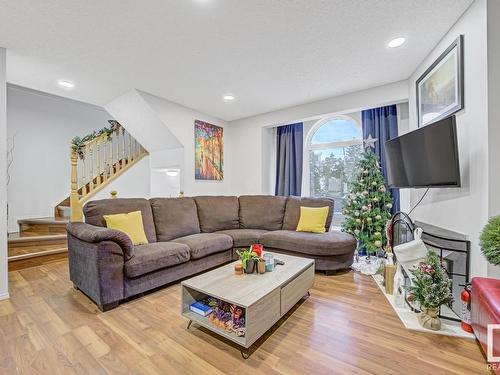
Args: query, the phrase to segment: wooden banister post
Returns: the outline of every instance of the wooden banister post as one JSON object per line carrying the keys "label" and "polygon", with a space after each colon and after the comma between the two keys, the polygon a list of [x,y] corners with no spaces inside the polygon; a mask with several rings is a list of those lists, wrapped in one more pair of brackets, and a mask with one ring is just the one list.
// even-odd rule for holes
{"label": "wooden banister post", "polygon": [[125,130],[122,126],[122,164],[121,169],[125,168],[127,159],[126,158],[126,145],[125,134]]}
{"label": "wooden banister post", "polygon": [[106,134],[102,136],[103,154],[103,171],[104,169],[103,176],[103,180],[104,182],[107,181],[108,175],[108,158],[107,154],[108,146],[108,139]]}
{"label": "wooden banister post", "polygon": [[82,206],[80,202],[78,191],[78,172],[77,167],[78,159],[78,155],[76,151],[72,150],[70,159],[71,161],[71,185],[70,202],[71,214],[70,219],[72,222],[77,221],[83,221],[83,215]]}
{"label": "wooden banister post", "polygon": [[96,161],[97,169],[96,180],[97,178],[96,186],[99,186],[101,183],[101,149],[100,144],[101,138],[97,138],[96,141],[96,152],[97,156]]}
{"label": "wooden banister post", "polygon": [[121,169],[120,158],[120,127],[117,127],[115,135],[116,151],[116,172],[117,172]]}
{"label": "wooden banister post", "polygon": [[127,161],[127,165],[128,163],[129,165],[133,158],[132,155],[132,147],[131,149],[132,143],[132,139],[130,133],[127,132],[128,138],[128,147],[127,154],[128,152]]}
{"label": "wooden banister post", "polygon": [[92,192],[94,189],[94,152],[93,154],[94,148],[94,144],[92,141],[89,145],[89,176],[89,192]]}

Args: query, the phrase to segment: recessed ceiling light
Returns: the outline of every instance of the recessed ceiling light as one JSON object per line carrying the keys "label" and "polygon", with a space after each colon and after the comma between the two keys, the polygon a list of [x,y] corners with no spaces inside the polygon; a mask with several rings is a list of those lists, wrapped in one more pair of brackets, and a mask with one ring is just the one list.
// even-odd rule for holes
{"label": "recessed ceiling light", "polygon": [[57,82],[59,86],[60,86],[66,89],[73,89],[75,87],[74,83],[64,80],[58,80]]}
{"label": "recessed ceiling light", "polygon": [[232,94],[226,94],[223,96],[223,100],[227,102],[233,101],[235,100],[235,96]]}
{"label": "recessed ceiling light", "polygon": [[388,47],[391,48],[395,48],[399,47],[405,43],[406,41],[407,40],[403,37],[399,37],[394,39],[393,39],[388,43]]}

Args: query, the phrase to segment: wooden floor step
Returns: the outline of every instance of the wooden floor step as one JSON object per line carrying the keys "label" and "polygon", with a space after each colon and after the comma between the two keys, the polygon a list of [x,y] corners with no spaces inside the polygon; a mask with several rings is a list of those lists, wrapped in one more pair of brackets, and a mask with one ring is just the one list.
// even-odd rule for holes
{"label": "wooden floor step", "polygon": [[23,236],[18,233],[11,233],[8,237],[8,254],[9,270],[16,270],[24,268],[31,267],[62,259],[67,257],[67,234],[61,234],[42,235],[32,236]]}
{"label": "wooden floor step", "polygon": [[66,233],[62,234],[39,235],[25,236],[21,235],[18,233],[10,233],[8,236],[8,243],[9,247],[25,247],[29,246],[31,247],[52,245],[55,244],[65,244],[67,241],[67,237]]}
{"label": "wooden floor step", "polygon": [[29,257],[20,258],[16,259],[9,259],[8,266],[8,271],[14,271],[34,267],[52,263],[67,259],[67,250],[61,252],[48,254],[36,255]]}
{"label": "wooden floor step", "polygon": [[66,226],[69,221],[68,218],[54,217],[45,217],[43,218],[34,218],[24,219],[18,220],[20,237],[31,236],[49,235],[56,234],[66,234]]}

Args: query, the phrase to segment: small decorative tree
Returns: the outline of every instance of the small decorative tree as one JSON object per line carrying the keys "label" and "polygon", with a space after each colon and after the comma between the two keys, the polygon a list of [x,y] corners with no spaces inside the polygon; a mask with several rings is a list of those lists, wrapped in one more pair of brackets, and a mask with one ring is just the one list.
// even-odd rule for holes
{"label": "small decorative tree", "polygon": [[428,251],[425,261],[420,263],[416,269],[412,271],[414,278],[412,282],[414,284],[408,288],[410,294],[408,298],[411,300],[415,300],[419,303],[421,310],[419,317],[420,324],[426,328],[434,330],[439,330],[442,325],[438,316],[440,306],[445,304],[448,305],[452,303],[453,299],[450,287],[450,281],[446,272],[442,266],[439,256],[433,251]]}
{"label": "small decorative tree", "polygon": [[483,230],[480,236],[480,246],[482,250],[483,254],[489,263],[496,266],[500,265],[500,216],[497,216],[490,219],[483,229]]}
{"label": "small decorative tree", "polygon": [[371,150],[366,150],[357,164],[358,171],[356,180],[351,183],[350,194],[344,204],[343,214],[346,216],[343,226],[343,230],[353,235],[367,251],[369,255],[376,253],[386,241],[385,225],[391,216],[390,210],[392,207],[392,199],[386,189],[378,158]]}

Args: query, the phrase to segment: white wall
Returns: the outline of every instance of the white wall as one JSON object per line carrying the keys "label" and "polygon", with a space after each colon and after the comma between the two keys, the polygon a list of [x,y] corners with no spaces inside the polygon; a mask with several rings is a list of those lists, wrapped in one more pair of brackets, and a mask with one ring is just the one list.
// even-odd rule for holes
{"label": "white wall", "polygon": [[177,138],[161,120],[144,98],[144,93],[134,89],[116,98],[105,106],[106,110],[125,127],[130,134],[149,152],[167,149],[175,149],[183,146]]}
{"label": "white wall", "polygon": [[7,224],[6,215],[7,199],[6,176],[6,140],[7,136],[6,99],[6,50],[0,47],[0,300],[3,299],[8,298],[8,283],[7,248]]}
{"label": "white wall", "polygon": [[[500,169],[498,165],[500,158],[500,149],[499,145],[500,137],[500,76],[500,24],[499,20],[500,10],[500,1],[496,0],[489,0],[487,4],[487,25],[488,65],[488,112],[489,132],[488,136],[489,178],[489,217],[500,215]],[[488,277],[500,278],[500,267],[488,264]]]}
{"label": "white wall", "polygon": [[263,130],[267,128],[294,122],[307,121],[336,114],[351,113],[363,109],[377,107],[407,101],[408,97],[408,88],[406,80],[357,92],[256,116],[231,122],[228,128],[230,142],[227,154],[231,162],[231,193],[236,194],[259,194],[272,192],[272,179],[270,171],[274,168],[275,159],[273,153],[269,152],[270,144],[269,138],[273,134]]}
{"label": "white wall", "polygon": [[110,183],[91,198],[93,200],[110,198],[110,192],[114,190],[118,192],[118,198],[133,198],[137,197],[146,198],[150,198],[150,157],[146,156],[131,168],[122,173],[120,177]]}
{"label": "white wall", "polygon": [[[488,218],[488,104],[487,100],[488,92],[486,30],[486,0],[477,0],[452,28],[412,75],[409,81],[409,118],[410,130],[417,129],[415,82],[432,63],[460,34],[464,34],[465,70],[465,109],[456,114],[461,169],[462,187],[458,189],[432,189],[418,208],[414,212],[411,218],[469,235],[471,242],[471,275],[486,275],[486,262],[479,251],[478,234]],[[420,198],[423,190],[412,190],[411,194],[412,206]]]}
{"label": "white wall", "polygon": [[8,142],[11,147],[13,137],[15,137],[15,146],[13,154],[13,162],[9,170],[10,180],[8,187],[9,213],[9,232],[18,232],[17,219],[53,216],[53,207],[70,195],[70,141],[75,136],[83,136],[93,131],[109,125],[107,120],[112,118],[103,108],[64,98],[16,86],[9,85],[7,89],[7,112]]}
{"label": "white wall", "polygon": [[[230,186],[231,172],[230,166],[232,162],[231,158],[227,151],[228,143],[232,143],[235,141],[229,137],[225,121],[221,120],[150,94],[143,92],[139,92],[141,96],[163,123],[182,145],[182,148],[175,149],[167,155],[165,152],[151,153],[153,168],[172,167],[180,166],[181,172],[181,188],[184,192],[186,196],[203,195],[224,195],[231,194]],[[195,163],[194,134],[194,120],[201,120],[224,128],[224,181],[207,181],[195,180],[195,176],[194,167]],[[246,147],[243,143],[241,146],[241,152],[246,152]],[[166,147],[163,151],[170,148]]]}

